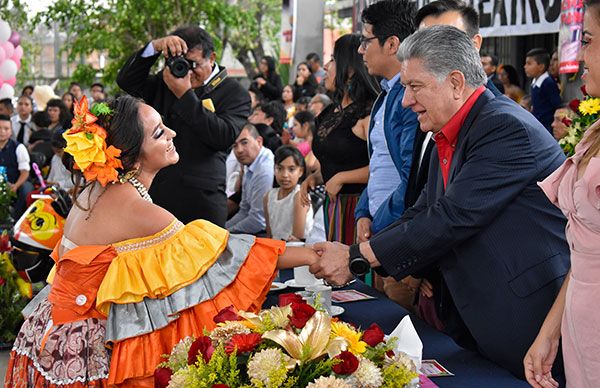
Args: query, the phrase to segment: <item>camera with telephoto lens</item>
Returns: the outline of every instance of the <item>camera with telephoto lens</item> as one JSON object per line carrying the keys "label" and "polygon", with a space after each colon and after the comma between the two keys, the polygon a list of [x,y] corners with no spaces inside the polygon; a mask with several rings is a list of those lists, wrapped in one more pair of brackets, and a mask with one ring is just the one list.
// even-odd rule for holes
{"label": "camera with telephoto lens", "polygon": [[166,64],[169,68],[171,72],[174,76],[178,78],[182,78],[186,76],[189,70],[193,70],[196,66],[196,62],[187,59],[182,55],[177,56],[172,56],[167,59]]}

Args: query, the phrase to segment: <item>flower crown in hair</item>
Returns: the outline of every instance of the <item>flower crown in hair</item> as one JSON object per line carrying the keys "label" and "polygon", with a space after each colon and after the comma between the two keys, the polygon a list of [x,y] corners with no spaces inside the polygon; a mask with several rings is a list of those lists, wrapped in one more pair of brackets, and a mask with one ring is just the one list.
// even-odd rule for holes
{"label": "flower crown in hair", "polygon": [[67,143],[66,152],[73,156],[75,163],[73,168],[81,170],[87,182],[96,180],[104,186],[119,181],[117,168],[124,168],[119,158],[121,150],[111,145],[107,147],[106,142],[107,131],[96,123],[99,115],[107,115],[112,114],[112,110],[104,103],[98,103],[93,106],[91,113],[88,107],[87,97],[83,96],[80,102],[74,101],[74,117],[72,121],[72,127],[62,135]]}

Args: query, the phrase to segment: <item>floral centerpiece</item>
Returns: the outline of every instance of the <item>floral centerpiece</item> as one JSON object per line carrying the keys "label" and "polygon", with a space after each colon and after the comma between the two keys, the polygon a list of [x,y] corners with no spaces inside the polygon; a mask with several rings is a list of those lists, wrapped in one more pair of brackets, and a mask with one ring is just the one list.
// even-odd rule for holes
{"label": "floral centerpiece", "polygon": [[572,156],[575,152],[575,146],[579,143],[588,127],[595,122],[599,118],[600,108],[600,98],[588,96],[584,86],[582,86],[581,90],[584,96],[582,100],[576,99],[572,100],[569,104],[570,109],[578,115],[574,118],[564,117],[562,121],[568,128],[567,134],[558,142],[567,156]]}
{"label": "floral centerpiece", "polygon": [[290,304],[282,307],[272,307],[257,314],[241,311],[237,312],[231,307],[222,310],[213,320],[218,324],[215,329],[198,338],[185,338],[178,343],[155,372],[155,383],[157,387],[206,387],[210,388],[241,387],[307,387],[318,388],[333,387],[346,388],[406,387],[418,384],[418,373],[414,363],[406,354],[396,350],[397,338],[385,340],[383,331],[375,323],[363,332],[349,324],[330,317],[326,312],[318,310],[297,299]]}
{"label": "floral centerpiece", "polygon": [[0,225],[4,224],[10,221],[10,207],[13,202],[17,197],[16,193],[12,191],[6,176],[4,172],[0,172]]}
{"label": "floral centerpiece", "polygon": [[27,299],[31,297],[31,285],[25,282],[18,274],[13,267],[9,257],[10,248],[8,232],[4,230],[0,236],[0,312],[0,350],[10,349],[17,332],[23,320],[21,311],[25,306]]}

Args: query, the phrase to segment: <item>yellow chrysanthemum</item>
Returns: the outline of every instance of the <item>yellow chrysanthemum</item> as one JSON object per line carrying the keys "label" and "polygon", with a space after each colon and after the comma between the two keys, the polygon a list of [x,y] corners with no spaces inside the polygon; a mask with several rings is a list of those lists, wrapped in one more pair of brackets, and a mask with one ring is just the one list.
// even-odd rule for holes
{"label": "yellow chrysanthemum", "polygon": [[584,115],[590,115],[597,114],[600,110],[600,99],[596,98],[590,98],[580,102],[579,109],[580,113]]}
{"label": "yellow chrysanthemum", "polygon": [[363,354],[366,350],[367,344],[363,341],[361,341],[362,333],[354,329],[349,325],[343,322],[331,322],[331,338],[341,337],[347,340],[348,344],[348,350],[355,354]]}
{"label": "yellow chrysanthemum", "polygon": [[65,132],[63,136],[67,142],[66,152],[73,155],[75,161],[80,169],[83,170],[87,169],[92,163],[104,163],[106,160],[106,156],[103,149],[104,145],[104,139],[98,135],[81,131],[82,132],[71,133]]}

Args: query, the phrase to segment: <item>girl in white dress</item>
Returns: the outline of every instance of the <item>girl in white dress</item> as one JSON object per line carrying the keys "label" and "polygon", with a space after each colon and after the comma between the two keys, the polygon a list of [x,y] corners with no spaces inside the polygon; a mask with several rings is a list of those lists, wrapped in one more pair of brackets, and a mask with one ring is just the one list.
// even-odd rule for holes
{"label": "girl in white dress", "polygon": [[312,228],[313,216],[311,205],[303,205],[299,194],[300,184],[305,175],[306,170],[304,158],[299,150],[295,146],[286,145],[277,149],[275,153],[275,178],[279,186],[270,190],[264,197],[264,205],[267,236],[273,239],[279,239],[287,241],[303,241]]}

